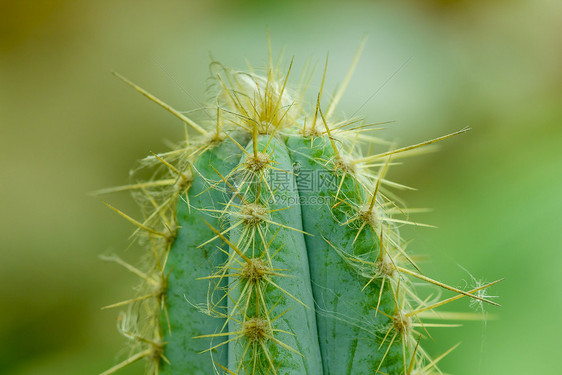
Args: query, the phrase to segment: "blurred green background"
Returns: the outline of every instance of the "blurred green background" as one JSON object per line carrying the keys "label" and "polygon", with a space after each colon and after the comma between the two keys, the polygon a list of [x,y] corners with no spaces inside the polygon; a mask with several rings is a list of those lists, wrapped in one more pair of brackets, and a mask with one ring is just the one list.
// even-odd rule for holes
{"label": "blurred green background", "polygon": [[[183,135],[179,122],[112,77],[109,71],[116,70],[183,111],[199,107],[181,89],[204,101],[210,55],[230,66],[244,68],[246,58],[256,67],[266,62],[266,26],[270,29],[275,52],[285,46],[299,68],[308,60],[322,64],[327,51],[331,52],[327,86],[332,89],[342,80],[362,35],[368,33],[367,45],[339,110],[352,115],[379,87],[383,89],[358,112],[372,122],[395,120],[383,134],[404,146],[469,126],[474,130],[443,143],[439,152],[411,159],[391,171],[391,178],[420,190],[400,194],[410,206],[434,208],[418,219],[440,229],[409,228],[403,234],[414,242],[408,248],[433,260],[422,265],[425,273],[462,288],[473,283],[467,268],[476,279],[488,281],[502,277],[507,279],[492,290],[504,307],[487,309],[497,317],[486,322],[467,322],[461,329],[434,329],[426,346],[435,356],[461,340],[462,345],[442,361],[442,369],[455,374],[561,374],[562,295],[560,291],[562,227],[562,2],[545,0],[523,1],[321,1],[95,1],[44,0],[0,2],[0,250],[0,374],[97,374],[127,355],[115,326],[117,311],[100,311],[100,307],[128,297],[136,279],[117,266],[100,261],[97,255],[115,252],[134,262],[141,250],[127,246],[132,227],[87,193],[100,188],[128,183],[128,171],[148,152],[166,150],[165,140],[177,140]],[[129,213],[139,213],[127,194],[102,197]],[[447,309],[469,311],[468,301],[460,301]],[[121,373],[142,374],[141,363]]]}

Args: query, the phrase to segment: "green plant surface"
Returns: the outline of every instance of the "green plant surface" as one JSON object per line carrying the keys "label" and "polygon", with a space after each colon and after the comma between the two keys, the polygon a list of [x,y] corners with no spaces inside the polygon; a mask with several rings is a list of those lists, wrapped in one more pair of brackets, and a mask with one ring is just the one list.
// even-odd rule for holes
{"label": "green plant surface", "polygon": [[[193,340],[193,337],[220,330],[225,320],[204,313],[206,306],[209,284],[201,279],[213,273],[216,265],[225,262],[227,258],[224,252],[216,250],[217,245],[224,251],[226,247],[217,241],[212,241],[200,246],[213,236],[212,230],[205,225],[205,221],[218,228],[218,219],[206,214],[206,210],[216,210],[226,203],[225,195],[216,189],[208,189],[207,179],[216,175],[213,166],[221,173],[226,173],[234,167],[231,156],[241,154],[233,142],[225,141],[219,145],[201,153],[192,167],[193,171],[186,182],[189,186],[179,186],[180,192],[186,190],[176,201],[175,206],[177,225],[175,240],[169,250],[163,274],[167,285],[165,300],[166,309],[161,314],[160,323],[165,329],[166,357],[173,366],[163,363],[162,374],[172,374],[180,372],[201,375],[212,373],[214,369],[212,361],[200,361],[200,353],[209,347],[209,342],[205,340]],[[227,356],[226,347],[217,349],[213,354],[214,360],[225,364]],[[223,337],[213,339],[213,345],[227,340]],[[226,306],[226,301],[223,296],[221,304]]]}
{"label": "green plant surface", "polygon": [[[381,227],[381,219],[367,215],[367,220],[376,219],[371,222],[364,222],[358,217],[362,210],[368,213],[374,213],[369,202],[364,208],[362,202],[369,198],[366,191],[351,175],[343,176],[344,172],[338,169],[336,154],[328,137],[322,136],[312,139],[296,135],[287,138],[294,162],[304,171],[314,171],[313,175],[318,176],[337,182],[339,173],[343,182],[331,184],[327,181],[317,181],[318,185],[300,192],[304,200],[318,197],[327,198],[326,205],[302,205],[304,229],[312,235],[306,237],[311,263],[311,270],[317,305],[317,315],[319,334],[326,373],[374,373],[378,371],[385,373],[396,373],[402,366],[402,340],[406,340],[408,332],[403,335],[385,335],[384,327],[392,328],[391,317],[395,315],[397,306],[391,281],[386,279],[394,277],[394,269],[388,254],[381,250],[379,237],[370,224]],[[309,182],[302,180],[310,176],[296,176],[302,187]],[[338,203],[336,210],[331,208]],[[404,353],[409,359],[410,353]],[[360,203],[355,206],[349,203]]]}
{"label": "green plant surface", "polygon": [[[441,283],[423,274],[412,255],[407,252],[399,231],[399,225],[422,225],[410,219],[411,210],[401,206],[389,189],[401,186],[384,177],[394,158],[415,155],[421,148],[464,132],[468,129],[400,149],[386,145],[386,151],[364,153],[383,141],[365,133],[374,127],[358,119],[340,119],[332,115],[357,61],[356,57],[347,77],[327,107],[326,117],[320,103],[322,87],[313,111],[308,113],[303,98],[306,87],[290,91],[288,84],[292,63],[283,75],[270,57],[266,76],[232,70],[213,62],[216,95],[213,121],[200,125],[119,75],[124,82],[183,121],[196,134],[194,140],[186,129],[185,141],[169,152],[151,155],[141,163],[154,171],[152,179],[112,190],[132,190],[146,217],[140,222],[111,206],[117,213],[138,227],[136,235],[149,248],[144,272],[118,259],[113,259],[144,279],[136,297],[107,307],[130,306],[121,323],[121,331],[130,341],[135,353],[103,374],[113,373],[145,357],[148,373],[239,374],[430,374],[439,372],[437,362],[455,347],[434,360],[419,344],[429,327],[455,327],[449,323],[434,323],[441,318],[436,308],[467,296],[478,302],[499,305],[488,298],[484,290],[498,281],[466,291]],[[456,294],[450,298],[417,295],[414,281],[422,281]],[[462,320],[468,315],[453,315]]]}

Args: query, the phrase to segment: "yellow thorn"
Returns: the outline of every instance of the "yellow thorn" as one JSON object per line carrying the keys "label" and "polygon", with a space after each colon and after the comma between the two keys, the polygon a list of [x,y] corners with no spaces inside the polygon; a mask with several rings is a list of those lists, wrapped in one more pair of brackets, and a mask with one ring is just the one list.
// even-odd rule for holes
{"label": "yellow thorn", "polygon": [[305,356],[293,348],[277,339],[270,335],[266,334],[264,336],[277,344],[290,351],[303,357]]}
{"label": "yellow thorn", "polygon": [[222,370],[227,371],[225,372],[231,375],[237,375],[237,374],[231,371],[230,370],[219,363],[217,362],[212,362],[216,365]]}
{"label": "yellow thorn", "polygon": [[275,283],[269,278],[268,277],[264,277],[265,280],[273,286],[275,287],[288,296],[300,304],[304,307],[308,309],[310,309],[310,307],[305,304],[301,301],[292,295],[281,287]]}
{"label": "yellow thorn", "polygon": [[113,72],[114,77],[115,76],[125,83],[133,88],[137,91],[169,112],[178,118],[198,132],[203,135],[207,135],[207,131],[195,123],[195,122],[154,96],[116,72]]}
{"label": "yellow thorn", "polygon": [[426,224],[412,221],[406,220],[396,219],[385,217],[381,219],[386,222],[391,222],[409,225],[413,225],[418,226],[430,228],[438,228],[435,226],[430,224]]}
{"label": "yellow thorn", "polygon": [[[223,235],[234,229],[245,222],[242,221],[240,221],[226,229],[222,232]],[[220,237],[217,236],[215,236],[197,246],[199,249]]]}
{"label": "yellow thorn", "polygon": [[440,137],[424,142],[394,150],[379,154],[371,156],[366,157],[356,160],[356,162],[370,162],[377,159],[391,155],[407,151],[421,147],[435,143],[440,141],[466,132],[472,129],[468,128],[465,128],[461,130],[441,137]]}
{"label": "yellow thorn", "polygon": [[173,185],[176,181],[173,179],[165,179],[163,180],[159,180],[141,183],[120,186],[109,188],[102,189],[95,191],[90,194],[94,195],[98,195],[105,194],[130,190],[140,189],[148,187],[156,187],[160,186]]}
{"label": "yellow thorn", "polygon": [[319,111],[320,103],[320,95],[317,96],[317,101],[314,118],[311,127],[311,136],[313,136],[315,131],[315,128]]}
{"label": "yellow thorn", "polygon": [[258,137],[258,129],[257,124],[254,124],[253,132],[252,134],[253,142],[253,146],[254,158],[257,159],[258,149],[258,143],[257,145]]}
{"label": "yellow thorn", "polygon": [[152,351],[151,349],[148,349],[144,351],[136,354],[135,354],[119,364],[100,374],[101,375],[108,375],[112,374],[125,367],[141,359],[150,355]]}
{"label": "yellow thorn", "polygon": [[166,161],[156,154],[154,153],[152,153],[155,158],[157,159],[166,166],[173,172],[178,175],[179,175],[183,174],[175,167],[171,164]]}
{"label": "yellow thorn", "polygon": [[410,364],[408,367],[407,375],[411,375],[412,372],[415,364],[415,358],[417,351],[419,347],[420,339],[421,341],[421,336],[419,336],[417,341],[416,346],[411,359]]}
{"label": "yellow thorn", "polygon": [[259,342],[270,365],[270,367],[275,375],[277,374],[277,371],[276,371],[268,349],[267,348],[267,347],[263,341],[264,340],[260,340]]}
{"label": "yellow thorn", "polygon": [[116,263],[122,266],[131,272],[138,276],[154,285],[158,284],[157,283],[154,279],[150,277],[145,273],[141,271],[137,268],[124,261],[120,258],[117,256],[103,256],[103,255],[99,257],[103,260]]}
{"label": "yellow thorn", "polygon": [[107,203],[105,203],[107,206],[116,212],[121,216],[130,222],[134,224],[140,228],[148,232],[162,237],[166,237],[167,235],[163,233],[157,231],[151,228],[147,227],[141,223],[127,215],[121,211],[111,205]]}
{"label": "yellow thorn", "polygon": [[345,179],[347,175],[347,172],[343,171],[345,172],[342,175],[342,177],[338,186],[338,188],[336,192],[335,198],[333,199],[338,200],[339,194],[343,185]]}
{"label": "yellow thorn", "polygon": [[249,156],[248,152],[245,150],[246,149],[239,144],[241,143],[239,143],[227,133],[225,133],[226,136],[235,143],[243,153],[247,156]]}
{"label": "yellow thorn", "polygon": [[401,279],[398,279],[397,286],[394,297],[395,299],[395,309],[394,314],[395,316],[398,314],[399,310],[402,306],[399,306],[399,297],[400,285]]}
{"label": "yellow thorn", "polygon": [[436,367],[436,364],[449,354],[461,344],[461,342],[459,342],[434,360],[429,363],[423,370],[424,372],[430,369],[432,368],[430,367]]}
{"label": "yellow thorn", "polygon": [[279,106],[281,102],[286,86],[293,64],[294,60],[294,56],[291,60],[286,76],[279,94],[278,97],[277,102],[274,108],[273,109],[273,116],[271,119],[272,123],[274,121],[273,120],[276,116],[278,112]]}
{"label": "yellow thorn", "polygon": [[[479,313],[453,312],[449,312],[441,311],[432,310],[434,311],[419,314],[420,318],[427,319],[450,320],[476,321],[484,320],[483,314]],[[494,314],[488,314],[484,315],[486,320],[497,319],[497,316]]]}
{"label": "yellow thorn", "polygon": [[320,106],[321,99],[323,91],[326,76],[328,63],[328,59],[329,55],[327,55],[322,79],[320,88],[319,93],[317,97],[317,101],[314,119],[311,126],[311,135],[314,135],[315,131],[316,121],[317,123],[317,118]]}
{"label": "yellow thorn", "polygon": [[113,304],[105,306],[101,308],[103,310],[122,306],[135,302],[147,299],[156,296],[158,292],[156,292],[146,295],[145,295],[127,300],[123,301]]}
{"label": "yellow thorn", "polygon": [[437,328],[447,328],[460,327],[463,325],[461,324],[448,324],[430,323],[413,323],[412,326],[414,327],[418,327]]}
{"label": "yellow thorn", "polygon": [[204,223],[220,238],[228,245],[245,261],[249,263],[251,262],[250,258],[240,251],[240,249],[229,240],[222,234],[211,225],[204,219],[203,218]]}
{"label": "yellow thorn", "polygon": [[393,317],[381,310],[378,310],[378,308],[375,308],[376,311],[381,313],[387,317],[392,320],[393,318]]}
{"label": "yellow thorn", "polygon": [[[238,363],[238,364],[235,375],[241,375],[241,369],[244,365],[244,357],[245,359],[249,348],[252,343],[249,339],[245,347],[242,355]],[[254,364],[257,357],[258,357],[256,344],[254,342],[253,347],[254,351],[253,355],[254,359]]]}
{"label": "yellow thorn", "polygon": [[320,103],[324,87],[326,75],[327,73],[328,62],[329,58],[329,54],[327,54],[326,58],[325,65],[322,78],[321,84],[318,96],[318,103]]}
{"label": "yellow thorn", "polygon": [[339,160],[340,158],[339,152],[332,137],[331,133],[324,116],[320,107],[319,106],[319,101],[318,103],[318,109],[322,119],[325,127],[333,149],[334,153]]}
{"label": "yellow thorn", "polygon": [[274,225],[276,225],[282,228],[295,231],[309,236],[314,236],[314,235],[298,229],[285,225],[266,219],[263,219],[261,220],[265,222]]}
{"label": "yellow thorn", "polygon": [[436,303],[429,306],[424,307],[408,313],[406,316],[413,316],[425,311],[431,310],[435,308],[446,304],[466,296],[473,296],[470,294],[489,287],[503,280],[502,278],[498,280],[467,292],[458,295]]}
{"label": "yellow thorn", "polygon": [[214,166],[209,164],[209,165],[214,171],[229,188],[233,191],[235,195],[237,195],[243,204],[247,204],[246,200],[244,198],[232,185],[228,181]]}
{"label": "yellow thorn", "polygon": [[346,75],[342,84],[332,100],[329,105],[326,117],[330,118],[337,105],[341,99],[350,81],[352,76],[360,57],[366,42],[366,35],[364,35],[361,40],[360,44],[356,52],[351,65]]}
{"label": "yellow thorn", "polygon": [[395,332],[390,342],[386,351],[385,352],[375,373],[376,374],[380,373],[379,371],[392,345],[397,336],[398,333]]}
{"label": "yellow thorn", "polygon": [[378,177],[376,185],[369,208],[369,211],[372,211],[374,207],[376,200],[377,194],[382,180],[387,171],[392,157],[389,157],[386,162],[383,168]]}
{"label": "yellow thorn", "polygon": [[221,107],[217,106],[217,121],[216,128],[217,136],[219,136],[221,132],[221,127],[222,123],[221,122],[220,112],[220,108]]}
{"label": "yellow thorn", "polygon": [[[229,343],[242,337],[242,335],[240,335],[220,343],[214,346],[200,352],[198,353],[201,354],[202,354],[213,350],[219,347]],[[211,335],[206,335],[208,336],[199,336],[193,338],[198,338],[211,337]],[[223,335],[228,335],[231,333],[226,333]]]}
{"label": "yellow thorn", "polygon": [[[448,285],[432,279],[428,277],[398,266],[397,269],[399,271],[410,275],[417,278],[433,284],[448,290],[482,301],[496,306],[501,306],[497,303],[478,296],[473,295],[468,292],[452,287]],[[501,281],[499,280],[493,283]],[[492,283],[488,286],[493,285]]]}
{"label": "yellow thorn", "polygon": [[[152,204],[154,208],[153,214],[150,215],[150,218],[154,217],[157,214],[159,214],[165,226],[169,233],[172,233],[171,227],[173,226],[172,224],[166,216],[163,211],[167,204],[167,202],[164,202],[160,207],[152,195],[143,187],[142,189],[141,187],[142,192],[144,193],[146,197]],[[148,219],[144,222],[149,222]]]}

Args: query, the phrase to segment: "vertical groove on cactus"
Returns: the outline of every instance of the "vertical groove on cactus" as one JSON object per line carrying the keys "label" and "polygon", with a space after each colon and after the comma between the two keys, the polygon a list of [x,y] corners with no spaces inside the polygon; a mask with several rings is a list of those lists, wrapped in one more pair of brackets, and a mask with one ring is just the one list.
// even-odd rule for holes
{"label": "vertical groove on cactus", "polygon": [[[301,228],[301,214],[299,205],[290,205],[289,202],[298,201],[298,192],[294,187],[291,160],[284,144],[270,135],[260,135],[251,141],[240,163],[236,181],[236,195],[228,208],[231,226],[235,228],[230,231],[231,255],[224,273],[236,274],[229,278],[229,335],[236,338],[229,343],[229,368],[237,373],[317,374],[322,372],[317,336],[316,322],[304,235]],[[257,152],[253,153],[255,144]]]}
{"label": "vertical groove on cactus", "polygon": [[[312,140],[298,136],[287,139],[295,162],[302,171],[311,171],[310,176],[301,174],[297,176],[303,201],[311,201],[316,197],[327,199],[324,205],[302,205],[305,231],[313,235],[306,237],[309,254],[315,299],[317,303],[319,334],[326,373],[374,373],[378,371],[385,373],[397,373],[401,364],[399,352],[402,338],[382,340],[386,333],[382,330],[391,320],[386,315],[393,316],[396,304],[395,299],[403,300],[403,296],[394,292],[392,287],[396,277],[387,245],[381,252],[380,240],[373,226],[381,230],[384,217],[375,217],[364,222],[361,218],[362,202],[368,198],[366,189],[353,176],[341,169],[337,155],[341,151],[333,148],[328,138],[323,135]],[[390,225],[387,231],[382,233],[383,243],[398,242],[393,229]],[[385,365],[381,366],[384,352],[388,349]],[[315,181],[307,181],[312,176],[319,176]],[[384,350],[372,350],[379,347]],[[310,186],[311,182],[317,186]]]}
{"label": "vertical groove on cactus", "polygon": [[[374,128],[358,119],[337,119],[335,108],[352,71],[324,111],[321,102],[326,68],[315,105],[309,113],[304,100],[307,84],[304,78],[296,90],[290,90],[289,79],[292,63],[285,74],[270,60],[265,77],[228,69],[217,63],[212,63],[216,92],[213,122],[197,123],[119,75],[122,80],[184,122],[187,138],[173,150],[144,159],[140,164],[154,171],[151,180],[104,191],[132,190],[145,216],[139,221],[111,207],[137,227],[136,238],[149,249],[140,268],[128,264],[116,257],[110,258],[143,279],[136,297],[107,307],[130,306],[121,319],[121,331],[131,342],[131,356],[102,374],[111,374],[136,361],[146,358],[148,374],[248,374],[309,374],[395,374],[416,375],[440,373],[436,361],[420,346],[420,339],[427,336],[427,328],[452,326],[444,323],[424,323],[424,319],[437,317],[436,308],[465,296],[497,306],[484,291],[496,281],[465,292],[424,275],[405,248],[398,227],[415,223],[409,219],[410,211],[397,202],[389,188],[402,186],[384,177],[394,158],[413,155],[419,148],[464,131],[403,148],[371,153],[373,147],[386,144],[368,133]],[[416,293],[412,280],[427,282],[456,294],[443,300],[428,299]]]}

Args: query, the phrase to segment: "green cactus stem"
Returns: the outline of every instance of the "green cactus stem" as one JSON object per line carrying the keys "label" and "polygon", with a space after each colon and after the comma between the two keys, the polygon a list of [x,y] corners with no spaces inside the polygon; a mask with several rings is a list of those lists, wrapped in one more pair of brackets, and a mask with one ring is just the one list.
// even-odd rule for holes
{"label": "green cactus stem", "polygon": [[[495,305],[484,290],[498,281],[464,291],[437,281],[423,274],[407,251],[398,230],[401,225],[416,224],[408,217],[408,210],[393,199],[392,187],[401,186],[385,178],[393,159],[413,154],[421,147],[467,131],[461,131],[412,146],[396,149],[386,147],[369,132],[373,127],[357,119],[338,119],[335,109],[351,73],[324,111],[321,101],[324,78],[314,106],[308,111],[304,86],[291,89],[288,80],[291,66],[284,75],[270,60],[265,76],[235,71],[213,62],[215,95],[208,120],[196,122],[120,76],[128,84],[181,120],[186,125],[186,139],[168,152],[150,155],[140,165],[153,171],[153,178],[108,191],[132,190],[145,215],[139,221],[111,207],[137,227],[135,238],[148,249],[141,267],[132,266],[115,257],[111,258],[143,279],[135,297],[107,307],[128,306],[128,312],[121,317],[121,332],[131,341],[131,356],[102,374],[111,374],[140,359],[147,359],[147,374],[327,375],[422,374],[440,373],[435,362],[419,343],[427,327],[448,325],[423,322],[428,313],[443,305],[463,297]],[[413,280],[435,285],[454,295],[441,300],[429,300],[417,294]],[[376,154],[370,150],[385,147]]]}

